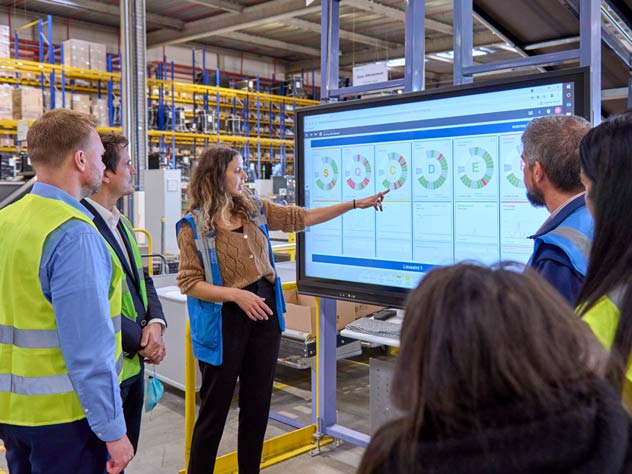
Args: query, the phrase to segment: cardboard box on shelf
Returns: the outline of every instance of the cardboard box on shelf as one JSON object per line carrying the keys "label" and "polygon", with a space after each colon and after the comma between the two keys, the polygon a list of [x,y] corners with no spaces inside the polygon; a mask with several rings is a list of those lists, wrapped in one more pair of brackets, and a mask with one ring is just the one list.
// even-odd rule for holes
{"label": "cardboard box on shelf", "polygon": [[89,43],[89,53],[90,69],[94,70],[103,71],[107,71],[107,62],[106,45],[99,43]]}
{"label": "cardboard box on shelf", "polygon": [[34,120],[40,117],[43,113],[43,99],[42,92],[40,89],[28,87],[13,88],[12,98],[13,106],[13,120],[20,120],[24,119],[28,120]]}
{"label": "cardboard box on shelf", "polygon": [[[48,87],[44,91],[44,112],[50,111],[50,91]],[[62,108],[62,92],[59,90],[55,90],[55,99],[54,108],[57,109]],[[65,107],[63,108],[70,109],[71,107],[71,97],[68,93],[65,96]]]}
{"label": "cardboard box on shelf", "polygon": [[77,67],[85,69],[90,69],[90,44],[89,42],[77,39],[70,39],[62,42],[64,49],[64,65],[73,67]]}
{"label": "cardboard box on shelf", "polygon": [[89,95],[85,94],[72,94],[72,110],[74,110],[82,113],[91,114],[91,99]]}
{"label": "cardboard box on shelf", "polygon": [[0,25],[0,58],[10,58],[10,31],[8,26],[4,25]]}
{"label": "cardboard box on shelf", "polygon": [[91,102],[91,113],[95,118],[97,122],[97,126],[104,127],[109,125],[108,108],[107,103],[107,99],[101,99],[93,98]]}
{"label": "cardboard box on shelf", "polygon": [[[316,302],[314,297],[299,294],[295,288],[294,290],[283,290],[287,309],[285,316],[286,328],[307,333],[314,334],[316,327],[316,319],[318,315],[316,311]],[[342,329],[347,325],[357,319],[368,315],[383,308],[382,307],[368,304],[343,301],[337,301],[336,306],[336,328],[338,331]]]}
{"label": "cardboard box on shelf", "polygon": [[7,84],[0,84],[0,119],[7,120],[13,120],[13,102],[12,97],[14,86]]}

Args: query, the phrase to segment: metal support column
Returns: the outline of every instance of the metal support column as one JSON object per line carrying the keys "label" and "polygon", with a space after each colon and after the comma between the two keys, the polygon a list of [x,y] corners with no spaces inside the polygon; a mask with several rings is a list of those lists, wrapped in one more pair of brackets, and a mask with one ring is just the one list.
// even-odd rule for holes
{"label": "metal support column", "polygon": [[[48,60],[51,65],[55,65],[55,59],[53,39],[53,33],[52,16],[48,14],[47,19],[47,29],[48,51]],[[52,69],[49,75],[49,83],[50,103],[49,102],[50,109],[48,110],[52,110],[61,105],[55,103],[56,88],[55,85],[55,71],[56,70]]]}
{"label": "metal support column", "polygon": [[601,122],[601,1],[597,0],[581,0],[580,5],[580,65],[590,67],[590,83],[591,121],[595,125]]}
{"label": "metal support column", "polygon": [[321,6],[321,102],[327,102],[330,98],[330,91],[334,89],[338,89],[339,71],[339,0],[323,0]]}
{"label": "metal support column", "polygon": [[425,90],[425,37],[424,39],[425,27],[424,23],[425,15],[425,0],[411,1],[407,3],[406,17],[405,52],[405,91],[408,92]]}
{"label": "metal support column", "polygon": [[[129,151],[137,171],[135,178],[135,186],[138,191],[143,188],[143,172],[147,167],[147,120],[146,85],[146,63],[145,0],[121,0],[120,5],[121,43],[122,51],[121,74],[121,101],[122,133],[129,139]],[[132,211],[133,207],[130,199],[127,199],[125,211],[133,222]]]}
{"label": "metal support column", "polygon": [[324,434],[327,427],[336,424],[336,305],[336,300],[325,298],[321,298],[319,312],[320,337],[317,341],[317,353],[319,369],[321,375],[318,382],[318,409],[319,417],[317,421],[317,425],[318,431]]}
{"label": "metal support column", "polygon": [[454,0],[454,47],[453,74],[453,81],[455,85],[459,85],[473,82],[472,75],[465,76],[462,69],[472,66],[473,60],[473,0]]}

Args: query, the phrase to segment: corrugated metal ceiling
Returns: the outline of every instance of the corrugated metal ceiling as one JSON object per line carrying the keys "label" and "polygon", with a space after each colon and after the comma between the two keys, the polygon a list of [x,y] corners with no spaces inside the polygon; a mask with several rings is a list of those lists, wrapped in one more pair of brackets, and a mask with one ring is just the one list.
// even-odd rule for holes
{"label": "corrugated metal ceiling", "polygon": [[[196,45],[203,45],[263,56],[286,62],[290,69],[299,70],[319,66],[320,35],[320,12],[318,0],[309,7],[302,0],[160,0],[146,0],[148,45],[187,43],[193,37]],[[551,47],[537,47],[540,42],[577,37],[579,33],[578,18],[566,0],[475,0],[475,11],[494,31],[475,19],[475,46],[485,46],[486,55],[475,58],[478,63],[514,58],[522,54],[533,54],[578,47],[577,43]],[[342,71],[349,71],[352,64],[402,57],[405,38],[404,27],[406,0],[342,0],[340,4],[340,60]],[[427,88],[451,83],[451,60],[433,54],[452,49],[453,0],[426,0],[426,16]],[[88,2],[56,0],[0,0],[0,4],[15,11],[45,14],[115,27],[119,25],[118,0],[92,0]],[[626,86],[629,70],[604,46],[602,67],[604,88]],[[628,22],[632,15],[632,0],[607,0]],[[621,110],[621,103],[609,102],[603,109],[609,112]]]}

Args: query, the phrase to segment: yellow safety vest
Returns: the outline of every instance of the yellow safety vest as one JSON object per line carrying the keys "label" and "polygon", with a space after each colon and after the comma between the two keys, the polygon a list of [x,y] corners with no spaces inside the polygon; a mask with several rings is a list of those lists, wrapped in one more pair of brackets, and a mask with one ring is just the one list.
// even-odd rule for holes
{"label": "yellow safety vest", "polygon": [[[618,302],[622,294],[619,290],[602,297],[582,318],[588,325],[602,345],[609,351],[614,341],[620,318],[620,310],[618,306]],[[622,397],[628,411],[632,413],[632,364],[628,364],[625,375]]]}
{"label": "yellow safety vest", "polygon": [[[39,271],[45,241],[52,232],[70,219],[79,219],[94,227],[90,219],[78,210],[59,200],[46,198],[33,194],[29,194],[16,203],[0,211],[0,234],[2,241],[0,248],[0,338],[0,423],[24,426],[38,426],[71,422],[85,418],[85,413],[71,383],[58,340],[56,318],[51,304],[42,293]],[[121,283],[122,271],[113,250],[109,248],[113,268],[109,291],[110,311],[115,334],[116,347],[114,356],[119,377],[122,366],[121,328]]]}
{"label": "yellow safety vest", "polygon": [[[146,312],[148,305],[144,273],[140,252],[134,236],[132,225],[124,215],[121,215],[121,221],[132,250],[132,258],[130,258],[130,264],[136,267],[139,277],[139,286],[141,299]],[[127,279],[123,275],[122,306],[122,315],[127,318],[135,322],[138,316],[130,291],[127,284]],[[126,380],[136,375],[140,372],[141,366],[140,354],[136,353],[133,358],[124,357],[123,362],[122,380]],[[126,252],[125,247],[121,251]]]}

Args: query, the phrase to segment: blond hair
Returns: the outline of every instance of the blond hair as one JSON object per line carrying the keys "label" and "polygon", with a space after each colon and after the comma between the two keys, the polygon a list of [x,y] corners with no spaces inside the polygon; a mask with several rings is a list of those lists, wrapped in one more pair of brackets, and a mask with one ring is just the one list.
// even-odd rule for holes
{"label": "blond hair", "polygon": [[28,132],[27,138],[29,157],[34,166],[42,165],[51,168],[60,168],[69,154],[87,145],[91,131],[95,131],[96,123],[95,119],[90,115],[66,109],[56,109],[46,113],[33,123]]}

